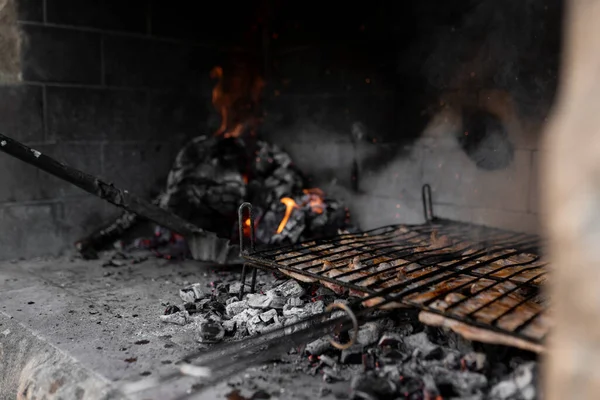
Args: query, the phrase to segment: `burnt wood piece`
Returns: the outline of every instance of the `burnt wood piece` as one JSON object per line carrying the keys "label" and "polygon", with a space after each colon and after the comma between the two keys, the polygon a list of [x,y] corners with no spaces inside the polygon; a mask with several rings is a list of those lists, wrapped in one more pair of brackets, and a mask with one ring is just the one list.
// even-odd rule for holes
{"label": "burnt wood piece", "polygon": [[40,169],[56,177],[64,180],[123,209],[153,221],[158,224],[182,235],[188,238],[191,252],[194,258],[209,261],[224,262],[223,257],[229,254],[231,247],[228,240],[217,238],[216,234],[205,231],[162,208],[148,202],[110,184],[103,181],[96,177],[68,166],[53,159],[6,136],[0,134],[0,150]]}
{"label": "burnt wood piece", "polygon": [[85,259],[95,259],[98,257],[97,252],[103,250],[121,238],[125,233],[129,231],[141,222],[140,218],[134,213],[126,211],[113,221],[103,226],[95,231],[91,234],[75,243],[76,248]]}

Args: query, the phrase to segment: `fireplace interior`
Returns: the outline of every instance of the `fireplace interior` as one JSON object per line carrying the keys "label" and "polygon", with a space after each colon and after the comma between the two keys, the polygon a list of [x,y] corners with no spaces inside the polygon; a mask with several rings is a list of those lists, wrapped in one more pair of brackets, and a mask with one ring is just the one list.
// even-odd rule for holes
{"label": "fireplace interior", "polygon": [[0,398],[180,399],[187,398],[264,399],[274,398],[431,399],[539,399],[538,354],[542,352],[549,322],[544,314],[548,301],[541,291],[546,265],[540,251],[537,165],[542,151],[539,139],[556,92],[561,36],[562,2],[558,0],[488,1],[359,2],[352,4],[277,1],[173,4],[151,0],[9,0],[0,7],[1,23],[20,33],[20,82],[0,86],[2,135],[148,201],[239,247],[240,252],[203,263],[192,259],[190,238],[121,208],[5,153],[0,154],[3,170],[0,194],[0,359]]}

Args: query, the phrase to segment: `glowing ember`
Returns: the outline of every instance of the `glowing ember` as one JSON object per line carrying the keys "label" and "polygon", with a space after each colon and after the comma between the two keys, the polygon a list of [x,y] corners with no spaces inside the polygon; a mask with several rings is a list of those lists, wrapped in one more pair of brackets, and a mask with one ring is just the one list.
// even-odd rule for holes
{"label": "glowing ember", "polygon": [[297,204],[296,203],[293,199],[288,197],[285,197],[280,200],[286,207],[285,215],[284,216],[276,232],[278,233],[278,234],[282,232],[289,219],[294,208],[298,208]]}
{"label": "glowing ember", "polygon": [[324,194],[322,190],[318,188],[312,188],[310,189],[304,189],[303,191],[308,197],[308,204],[311,208],[312,211],[318,214],[323,214],[325,205],[323,201]]}

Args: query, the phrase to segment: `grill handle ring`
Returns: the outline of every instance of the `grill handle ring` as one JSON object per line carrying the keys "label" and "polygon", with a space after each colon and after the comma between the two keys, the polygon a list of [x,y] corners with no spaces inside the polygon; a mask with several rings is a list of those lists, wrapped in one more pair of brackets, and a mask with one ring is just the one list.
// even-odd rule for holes
{"label": "grill handle ring", "polygon": [[348,343],[341,344],[330,338],[330,344],[334,347],[340,350],[344,350],[349,348],[356,343],[357,339],[359,326],[358,321],[356,316],[349,306],[343,303],[332,303],[326,307],[326,312],[331,312],[334,308],[338,308],[346,312],[352,321],[353,325],[353,334]]}

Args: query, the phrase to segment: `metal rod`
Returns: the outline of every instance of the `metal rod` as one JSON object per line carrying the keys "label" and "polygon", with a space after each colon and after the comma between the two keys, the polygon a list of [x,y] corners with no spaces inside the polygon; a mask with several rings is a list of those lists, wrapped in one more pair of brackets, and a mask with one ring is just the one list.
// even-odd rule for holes
{"label": "metal rod", "polygon": [[242,269],[240,280],[241,284],[239,295],[239,300],[243,300],[245,281],[246,279],[247,265],[248,264],[244,263]]}
{"label": "metal rod", "polygon": [[58,178],[66,181],[120,208],[137,214],[173,231],[186,236],[203,233],[201,229],[196,226],[161,208],[131,194],[127,191],[116,188],[112,183],[107,183],[96,177],[73,168],[22,144],[0,133],[0,150],[40,169]]}
{"label": "metal rod", "polygon": [[[252,210],[252,204],[248,202],[243,202],[238,209],[238,223],[239,227],[240,247],[240,255],[244,255],[256,252],[255,251],[255,228]],[[246,237],[244,229],[245,224],[244,213],[245,208],[248,210],[248,218],[250,222],[250,230],[249,234],[250,238],[250,251],[245,247],[246,241]]]}
{"label": "metal rod", "polygon": [[427,223],[434,221],[435,219],[433,212],[432,197],[431,192],[431,188],[429,184],[424,184],[422,187],[422,198],[424,217]]}
{"label": "metal rod", "polygon": [[256,281],[258,268],[253,268],[252,275],[250,291],[250,293],[255,293]]}

